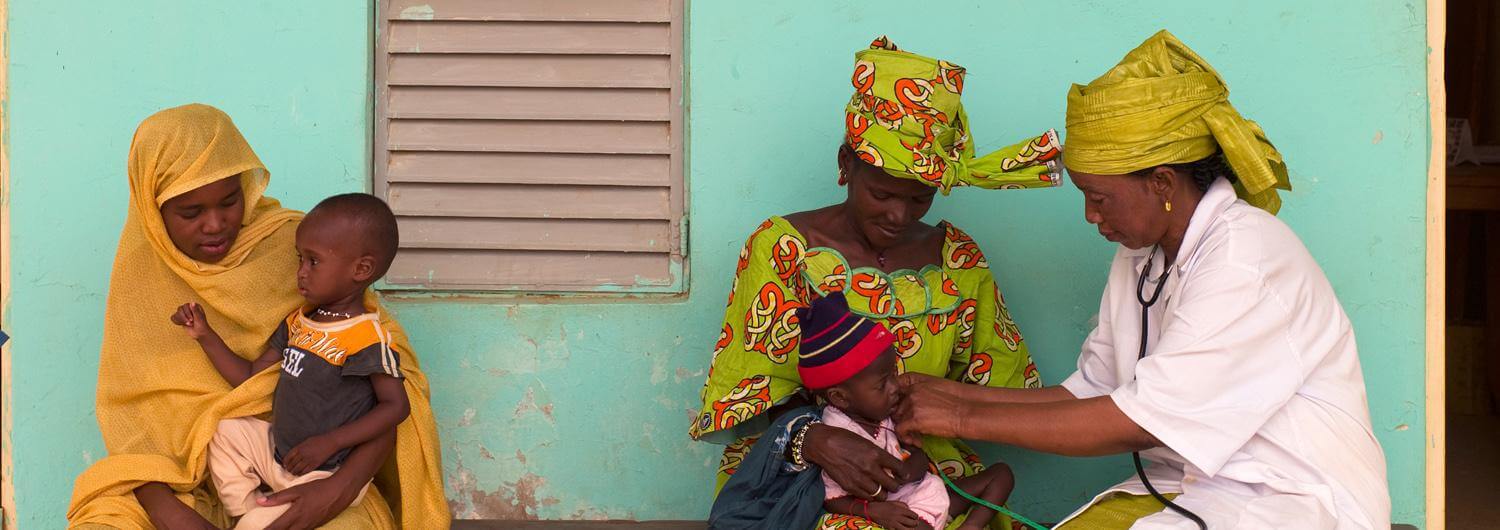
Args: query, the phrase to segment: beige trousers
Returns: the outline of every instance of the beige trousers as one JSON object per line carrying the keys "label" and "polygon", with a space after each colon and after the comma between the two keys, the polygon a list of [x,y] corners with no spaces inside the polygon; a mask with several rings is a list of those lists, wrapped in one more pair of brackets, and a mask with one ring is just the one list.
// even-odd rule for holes
{"label": "beige trousers", "polygon": [[[275,459],[269,423],[252,417],[222,419],[210,444],[208,452],[209,470],[217,492],[229,515],[239,517],[235,530],[261,530],[290,508],[290,504],[266,507],[257,505],[260,487],[263,483],[275,493],[294,486],[322,479],[332,475],[332,471],[314,471],[298,476],[289,473]],[[367,483],[353,503],[358,504],[369,488]]]}

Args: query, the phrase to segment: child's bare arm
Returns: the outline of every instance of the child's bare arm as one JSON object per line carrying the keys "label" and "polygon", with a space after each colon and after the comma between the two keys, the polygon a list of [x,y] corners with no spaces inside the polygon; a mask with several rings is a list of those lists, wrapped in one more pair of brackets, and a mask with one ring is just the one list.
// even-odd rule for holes
{"label": "child's bare arm", "polygon": [[321,435],[310,438],[293,448],[282,460],[286,470],[296,475],[301,475],[316,469],[335,453],[342,449],[352,447],[376,438],[395,429],[409,414],[410,407],[404,387],[404,380],[385,374],[371,374],[370,378],[377,400],[375,407],[357,419]]}
{"label": "child's bare arm", "polygon": [[825,510],[830,513],[852,515],[863,517],[885,528],[893,530],[916,530],[928,528],[925,522],[904,503],[889,501],[866,501],[849,496],[825,500]]}
{"label": "child's bare arm", "polygon": [[910,455],[902,462],[901,475],[897,477],[904,484],[918,481],[923,479],[930,470],[930,459],[920,447],[903,445],[902,448]]}
{"label": "child's bare arm", "polygon": [[825,509],[828,513],[835,514],[840,514],[855,515],[863,517],[867,514],[868,503],[862,499],[858,499],[852,496],[844,496],[825,500]]}
{"label": "child's bare arm", "polygon": [[[171,318],[172,322],[185,328],[190,337],[196,340],[218,372],[232,386],[238,386],[255,373],[251,363],[235,354],[209,324],[201,305],[193,302],[181,305]],[[257,362],[258,363],[272,353],[269,349]],[[279,359],[280,353],[274,352]]]}
{"label": "child's bare arm", "polygon": [[253,376],[260,373],[269,367],[277,365],[282,362],[283,354],[282,350],[274,346],[268,346],[261,356],[250,364],[249,372],[249,376]]}

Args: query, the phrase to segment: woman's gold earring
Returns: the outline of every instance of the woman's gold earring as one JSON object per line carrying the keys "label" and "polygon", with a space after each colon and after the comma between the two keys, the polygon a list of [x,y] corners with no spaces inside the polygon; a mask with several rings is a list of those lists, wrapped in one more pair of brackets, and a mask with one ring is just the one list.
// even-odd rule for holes
{"label": "woman's gold earring", "polygon": [[1165,210],[1166,212],[1170,212],[1172,211],[1172,207],[1170,201],[1166,201],[1164,205]]}

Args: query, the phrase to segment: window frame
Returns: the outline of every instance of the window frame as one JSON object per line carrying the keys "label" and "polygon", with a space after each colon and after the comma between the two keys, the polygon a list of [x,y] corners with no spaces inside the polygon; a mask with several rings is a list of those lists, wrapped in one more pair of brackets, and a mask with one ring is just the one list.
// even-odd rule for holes
{"label": "window frame", "polygon": [[[666,281],[640,282],[631,285],[578,281],[477,284],[446,283],[434,285],[394,283],[382,278],[375,286],[377,290],[397,294],[443,294],[511,297],[533,295],[598,295],[602,297],[633,297],[637,295],[658,295],[685,296],[688,291],[689,258],[688,233],[689,222],[687,160],[687,90],[688,78],[686,70],[687,39],[687,0],[666,0],[669,12],[667,21],[671,48],[669,66],[672,82],[669,91],[669,170],[668,203],[672,241],[666,256],[668,260]],[[373,194],[388,202],[389,134],[390,119],[387,113],[391,87],[386,82],[389,71],[389,24],[397,17],[386,15],[390,0],[374,0],[371,57],[371,113],[369,190]],[[580,22],[616,22],[661,23],[661,20],[626,20],[622,18],[579,18]],[[527,21],[519,18],[498,20]],[[411,20],[431,20],[427,18],[415,18]]]}

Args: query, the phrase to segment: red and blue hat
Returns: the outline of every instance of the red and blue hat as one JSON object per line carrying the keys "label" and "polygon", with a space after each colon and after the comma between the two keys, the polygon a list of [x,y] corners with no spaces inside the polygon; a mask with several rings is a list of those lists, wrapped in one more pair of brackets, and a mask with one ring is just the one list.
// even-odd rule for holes
{"label": "red and blue hat", "polygon": [[799,352],[798,371],[804,386],[816,390],[838,385],[867,367],[883,352],[894,343],[894,337],[882,324],[851,312],[842,292],[834,292],[812,302],[809,307],[796,309],[802,335]]}

